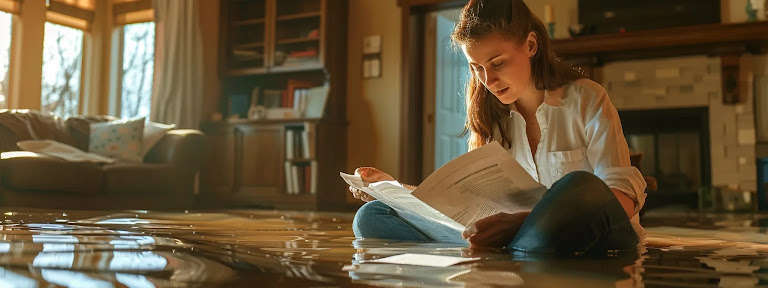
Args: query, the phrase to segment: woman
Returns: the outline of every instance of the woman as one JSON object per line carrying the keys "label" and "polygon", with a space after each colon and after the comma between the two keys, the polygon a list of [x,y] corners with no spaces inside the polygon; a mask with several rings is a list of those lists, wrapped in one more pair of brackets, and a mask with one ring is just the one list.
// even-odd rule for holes
{"label": "woman", "polygon": [[[644,202],[646,183],[638,170],[630,165],[629,151],[616,110],[604,89],[555,57],[543,23],[533,15],[522,0],[471,0],[462,10],[461,17],[452,35],[454,42],[460,46],[468,61],[472,72],[466,94],[468,113],[464,131],[469,133],[470,150],[496,140],[509,151],[534,179],[548,187],[548,191],[532,211],[513,214],[500,213],[480,220],[469,226],[463,235],[472,246],[506,247],[511,250],[566,255],[589,253],[602,254],[610,250],[632,250],[645,235],[637,216]],[[416,241],[432,241],[423,232],[400,219],[395,211],[364,193],[351,189],[355,197],[368,202],[356,214],[353,229],[357,237],[394,239]],[[374,168],[364,167],[357,170],[367,182],[395,179]]]}

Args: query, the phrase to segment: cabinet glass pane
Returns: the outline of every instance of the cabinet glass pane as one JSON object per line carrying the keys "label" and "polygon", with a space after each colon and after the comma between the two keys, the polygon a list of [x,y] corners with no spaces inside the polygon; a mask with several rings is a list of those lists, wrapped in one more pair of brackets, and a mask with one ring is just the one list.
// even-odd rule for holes
{"label": "cabinet glass pane", "polygon": [[262,0],[243,1],[239,0],[233,0],[229,3],[230,23],[228,50],[228,65],[230,69],[251,68],[259,68],[265,66],[266,29],[266,1]]}
{"label": "cabinet glass pane", "polygon": [[278,1],[276,4],[276,15],[274,53],[274,66],[307,66],[319,63],[319,54],[320,38],[324,35],[320,35],[321,30],[321,0],[294,0],[290,1]]}

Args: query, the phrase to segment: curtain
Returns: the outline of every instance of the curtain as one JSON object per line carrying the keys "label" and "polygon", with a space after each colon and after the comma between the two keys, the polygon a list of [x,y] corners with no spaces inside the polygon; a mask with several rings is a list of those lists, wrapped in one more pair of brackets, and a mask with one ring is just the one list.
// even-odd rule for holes
{"label": "curtain", "polygon": [[198,129],[200,120],[203,100],[203,80],[202,73],[203,65],[201,31],[199,27],[198,14],[199,5],[197,0],[164,0],[154,2],[156,29],[156,47],[152,102],[150,116],[150,121],[169,124],[176,124],[176,128],[187,128]]}

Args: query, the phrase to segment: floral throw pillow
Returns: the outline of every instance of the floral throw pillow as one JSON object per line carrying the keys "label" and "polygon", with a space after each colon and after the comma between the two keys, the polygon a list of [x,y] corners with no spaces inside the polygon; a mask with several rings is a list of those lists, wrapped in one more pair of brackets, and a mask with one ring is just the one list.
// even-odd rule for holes
{"label": "floral throw pillow", "polygon": [[142,143],[145,118],[141,118],[127,119],[98,123],[92,123],[90,127],[89,152],[121,161],[142,163]]}

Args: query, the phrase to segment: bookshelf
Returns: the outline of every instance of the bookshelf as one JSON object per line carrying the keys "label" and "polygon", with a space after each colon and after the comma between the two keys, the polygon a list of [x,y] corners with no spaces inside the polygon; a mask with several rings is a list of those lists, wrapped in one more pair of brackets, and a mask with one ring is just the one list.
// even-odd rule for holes
{"label": "bookshelf", "polygon": [[[281,209],[344,210],[346,205],[346,188],[337,173],[346,167],[346,36],[347,0],[222,0],[220,66],[222,88],[218,109],[224,117],[222,121],[203,122],[200,129],[209,136],[209,152],[208,163],[201,173],[201,205],[208,207],[257,207]],[[248,117],[251,106],[265,107],[260,117]],[[325,51],[333,51],[334,57]]]}

